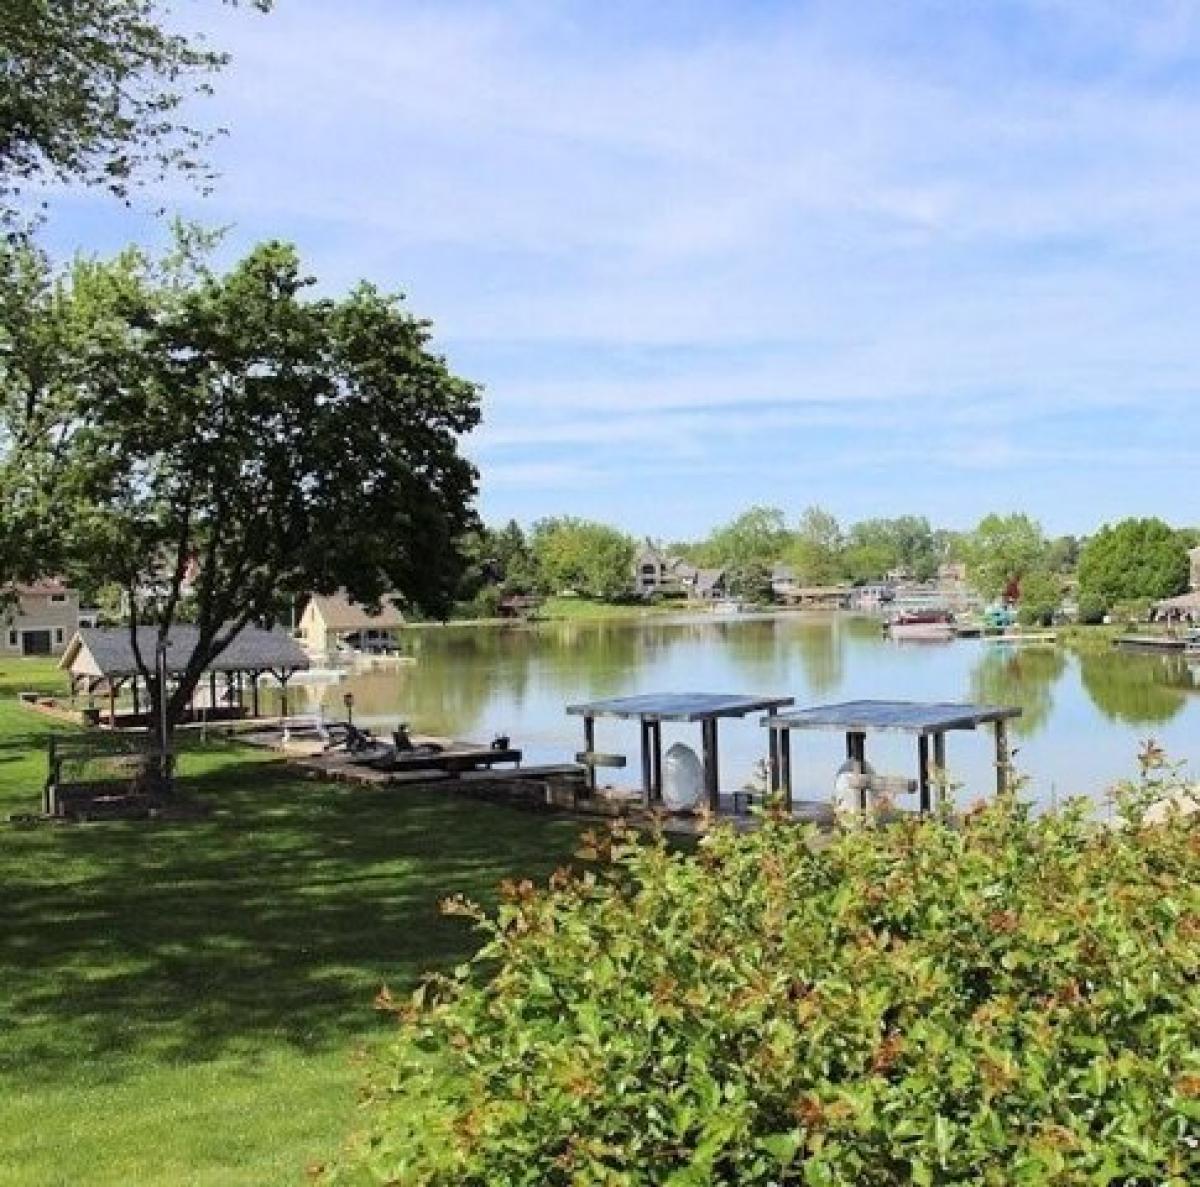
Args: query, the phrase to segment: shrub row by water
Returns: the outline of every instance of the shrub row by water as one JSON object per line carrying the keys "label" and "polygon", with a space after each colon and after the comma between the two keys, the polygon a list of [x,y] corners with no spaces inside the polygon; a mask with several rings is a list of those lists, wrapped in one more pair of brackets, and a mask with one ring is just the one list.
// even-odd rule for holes
{"label": "shrub row by water", "polygon": [[1200,1180],[1200,825],[1174,812],[1150,824],[1144,788],[1124,794],[1120,821],[1098,827],[1082,805],[1042,817],[1009,800],[978,809],[956,824],[917,821],[823,838],[770,817],[751,835],[716,827],[692,853],[619,833],[588,837],[580,871],[558,873],[547,888],[511,883],[494,915],[457,900],[447,909],[474,917],[487,939],[473,963],[425,985],[410,1001],[382,1003],[397,1012],[397,1038],[372,1075],[361,1130],[325,1178],[330,1184],[471,1185],[698,1185],[1109,1184],[1184,1187]]}

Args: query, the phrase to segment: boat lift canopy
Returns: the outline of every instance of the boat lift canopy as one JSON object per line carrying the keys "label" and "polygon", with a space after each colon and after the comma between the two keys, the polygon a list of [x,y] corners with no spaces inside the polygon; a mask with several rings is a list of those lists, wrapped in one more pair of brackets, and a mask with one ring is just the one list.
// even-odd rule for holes
{"label": "boat lift canopy", "polygon": [[[770,732],[775,791],[781,792],[788,811],[792,805],[790,737],[793,730],[833,730],[845,732],[848,758],[865,764],[865,738],[869,732],[903,732],[917,737],[920,811],[931,811],[933,771],[945,772],[945,735],[952,731],[971,731],[990,723],[994,732],[997,792],[1002,795],[1008,788],[1011,769],[1007,723],[1022,714],[1020,707],[957,703],[862,700],[770,714],[760,721]],[[931,766],[930,738],[933,744]]]}
{"label": "boat lift canopy", "polygon": [[589,780],[594,790],[595,748],[595,720],[601,717],[638,720],[640,725],[643,800],[647,807],[662,800],[662,750],[661,727],[663,722],[700,723],[702,735],[702,764],[704,788],[710,809],[717,813],[720,805],[718,723],[721,718],[742,718],[754,712],[766,711],[770,717],[780,708],[795,704],[792,697],[692,693],[635,695],[567,706],[566,712],[584,718],[585,754],[588,758]]}

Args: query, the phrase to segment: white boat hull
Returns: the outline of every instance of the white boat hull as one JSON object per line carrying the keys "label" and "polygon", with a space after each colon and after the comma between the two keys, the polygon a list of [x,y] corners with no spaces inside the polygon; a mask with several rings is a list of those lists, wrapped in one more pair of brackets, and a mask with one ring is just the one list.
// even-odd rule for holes
{"label": "white boat hull", "polygon": [[889,636],[894,639],[904,640],[943,641],[953,639],[956,634],[955,625],[947,623],[912,623],[910,624],[891,624],[888,629]]}

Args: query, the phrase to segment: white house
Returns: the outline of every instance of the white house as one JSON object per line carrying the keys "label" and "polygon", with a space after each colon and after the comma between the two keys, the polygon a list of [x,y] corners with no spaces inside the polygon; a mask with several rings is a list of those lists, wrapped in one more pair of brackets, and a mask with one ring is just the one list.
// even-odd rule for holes
{"label": "white house", "polygon": [[62,653],[79,626],[79,594],[57,579],[46,579],[30,584],[10,588],[11,602],[0,608],[0,655],[46,655]]}

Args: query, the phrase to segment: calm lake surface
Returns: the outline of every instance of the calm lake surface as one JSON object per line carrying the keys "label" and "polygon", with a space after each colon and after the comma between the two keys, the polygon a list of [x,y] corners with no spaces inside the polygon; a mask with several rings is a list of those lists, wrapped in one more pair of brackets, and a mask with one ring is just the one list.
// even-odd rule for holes
{"label": "calm lake surface", "polygon": [[[296,689],[313,712],[320,703],[328,717],[344,718],[343,695],[353,692],[355,721],[386,729],[403,719],[420,731],[484,741],[499,733],[508,733],[530,762],[567,761],[582,745],[581,722],[563,711],[572,702],[644,692],[709,692],[793,695],[800,706],[863,698],[948,701],[971,700],[1019,705],[1025,712],[1015,723],[1016,768],[1031,780],[1026,794],[1044,804],[1079,794],[1101,795],[1112,782],[1136,774],[1139,744],[1153,735],[1174,758],[1200,772],[1200,670],[1180,656],[1134,655],[1107,650],[1081,656],[1059,646],[1011,646],[968,639],[936,644],[885,640],[877,619],[789,614],[772,617],[695,617],[521,626],[429,628],[406,632],[405,641],[416,663],[356,671],[337,684]],[[815,733],[793,735],[794,784],[798,797],[825,798],[845,750],[842,737]],[[948,766],[966,801],[993,787],[991,736],[983,731],[948,736]],[[743,787],[766,748],[765,731],[751,718],[722,724],[722,789]],[[868,738],[868,758],[881,773],[915,773],[914,744],[906,738]],[[636,725],[600,720],[597,747],[628,754],[629,766],[616,781],[638,781]],[[680,739],[699,749],[699,727],[664,726],[664,746]]]}

